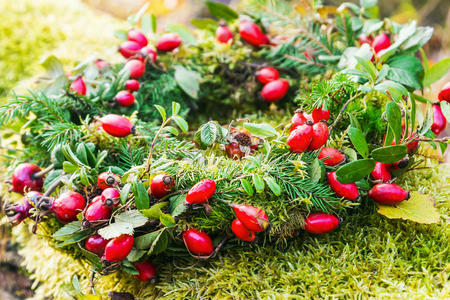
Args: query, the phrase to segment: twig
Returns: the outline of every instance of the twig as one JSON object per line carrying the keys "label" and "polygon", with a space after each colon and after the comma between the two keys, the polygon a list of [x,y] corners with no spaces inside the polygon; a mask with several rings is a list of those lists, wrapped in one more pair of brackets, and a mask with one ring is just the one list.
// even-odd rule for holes
{"label": "twig", "polygon": [[306,64],[316,65],[322,67],[327,67],[324,64],[318,63],[314,61],[305,60],[300,58],[285,54],[284,53],[284,57],[288,58],[289,59],[293,60]]}
{"label": "twig", "polygon": [[338,115],[335,120],[329,128],[329,132],[331,133],[331,132],[336,125],[340,120],[341,119],[344,112],[347,107],[351,102],[362,94],[363,93],[359,93],[355,95],[348,100],[346,102],[341,109]]}
{"label": "twig", "polygon": [[450,141],[450,137],[444,137],[442,138],[431,139],[427,138],[419,138],[413,139],[416,141],[434,142],[436,142],[445,143],[449,141]]}
{"label": "twig", "polygon": [[54,165],[52,164],[51,163],[48,167],[38,172],[33,174],[32,176],[34,179],[38,179],[42,177],[49,172],[54,169]]}

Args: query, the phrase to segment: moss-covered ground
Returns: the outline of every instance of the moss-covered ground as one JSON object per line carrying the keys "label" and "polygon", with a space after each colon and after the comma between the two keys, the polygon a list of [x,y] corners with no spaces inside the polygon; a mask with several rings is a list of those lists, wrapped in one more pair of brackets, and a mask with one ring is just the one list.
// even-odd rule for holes
{"label": "moss-covered ground", "polygon": [[[323,236],[314,236],[302,233],[291,241],[287,247],[275,249],[267,246],[259,246],[223,251],[218,257],[207,262],[190,261],[160,262],[160,281],[155,287],[145,286],[126,274],[115,274],[100,279],[97,286],[104,295],[111,290],[128,291],[138,295],[138,299],[148,299],[149,295],[170,299],[188,298],[243,299],[272,298],[277,299],[306,298],[379,298],[410,299],[445,299],[450,297],[449,270],[450,265],[449,242],[448,201],[450,197],[450,165],[441,166],[409,173],[405,180],[410,189],[418,189],[433,196],[442,215],[440,224],[423,225],[401,220],[390,220],[373,212],[376,208],[370,204],[365,204],[344,219],[344,223],[333,233]],[[106,57],[112,56],[114,41],[111,34],[118,22],[106,17],[97,16],[75,1],[22,0],[0,2],[1,15],[7,15],[0,24],[0,57],[8,57],[1,62],[0,80],[0,94],[28,76],[39,70],[37,62],[45,53],[55,53],[68,64],[105,48]],[[24,258],[24,264],[35,280],[36,300],[52,295],[57,299],[68,298],[64,288],[72,275],[77,274],[85,291],[88,291],[88,268],[78,264],[65,255],[49,247],[44,239],[26,234],[30,230],[25,226],[20,226],[13,231],[16,238],[23,246],[20,252]],[[19,37],[26,38],[26,42],[21,41]]]}

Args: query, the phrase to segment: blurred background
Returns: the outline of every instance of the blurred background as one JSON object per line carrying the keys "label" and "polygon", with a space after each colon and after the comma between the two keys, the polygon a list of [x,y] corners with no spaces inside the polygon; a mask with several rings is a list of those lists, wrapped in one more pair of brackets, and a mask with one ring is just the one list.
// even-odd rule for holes
{"label": "blurred background", "polygon": [[[158,29],[163,30],[168,23],[183,23],[189,26],[190,18],[206,16],[207,12],[202,0],[68,0],[64,1],[46,0],[1,0],[0,6],[0,103],[5,101],[12,88],[19,92],[29,87],[36,75],[43,72],[38,62],[44,57],[52,53],[70,66],[90,56],[94,56],[112,61],[119,61],[120,57],[116,53],[118,41],[113,34],[115,30],[129,28],[126,20],[128,16],[138,11],[144,4],[148,3],[148,12],[155,14],[158,18]],[[450,55],[450,0],[391,0],[389,1],[379,1],[380,19],[388,16],[395,22],[404,23],[415,18],[420,25],[433,26],[435,34],[425,49],[432,63]],[[31,282],[26,275],[20,272],[20,260],[8,238],[9,227],[0,220],[0,299],[23,299],[32,295]],[[450,73],[447,77],[434,84],[431,90],[426,91],[428,98],[435,99],[438,91],[445,82],[450,80]],[[340,5],[343,1],[326,0],[324,5]],[[235,7],[239,5],[238,0],[221,1]],[[299,4],[307,0],[298,0]]]}

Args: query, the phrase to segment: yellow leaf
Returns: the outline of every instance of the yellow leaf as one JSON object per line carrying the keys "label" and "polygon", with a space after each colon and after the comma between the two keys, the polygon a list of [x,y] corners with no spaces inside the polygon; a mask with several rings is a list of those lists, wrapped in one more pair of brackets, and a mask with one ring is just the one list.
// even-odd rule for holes
{"label": "yellow leaf", "polygon": [[431,196],[423,194],[419,192],[412,192],[410,199],[406,200],[395,206],[381,205],[377,203],[379,213],[391,219],[397,219],[410,220],[418,223],[425,224],[438,223],[440,218],[440,214],[434,206],[434,202]]}
{"label": "yellow leaf", "polygon": [[90,294],[88,295],[81,295],[77,296],[77,300],[101,300],[101,298],[99,296]]}

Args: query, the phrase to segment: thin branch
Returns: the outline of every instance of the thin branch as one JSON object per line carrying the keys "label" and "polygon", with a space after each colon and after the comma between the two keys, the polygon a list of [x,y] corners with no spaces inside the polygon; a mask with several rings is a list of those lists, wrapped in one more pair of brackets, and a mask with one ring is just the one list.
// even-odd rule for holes
{"label": "thin branch", "polygon": [[284,53],[284,57],[288,58],[289,59],[293,60],[306,64],[316,65],[322,67],[327,67],[324,64],[318,63],[314,61],[305,60],[300,58],[285,54]]}
{"label": "thin branch", "polygon": [[346,102],[341,109],[339,113],[334,122],[330,125],[329,130],[330,133],[340,120],[342,117],[345,110],[350,103],[355,99],[361,95],[363,94],[361,93],[359,93],[352,97],[348,100]]}

